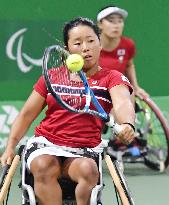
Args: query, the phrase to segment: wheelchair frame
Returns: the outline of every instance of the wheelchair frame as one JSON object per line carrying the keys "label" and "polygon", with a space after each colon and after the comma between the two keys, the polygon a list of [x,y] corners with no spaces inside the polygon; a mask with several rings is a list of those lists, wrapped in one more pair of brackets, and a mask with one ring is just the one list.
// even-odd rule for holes
{"label": "wheelchair frame", "polygon": [[[22,192],[22,205],[35,205],[37,204],[36,199],[32,185],[26,183],[26,173],[30,174],[28,170],[26,165],[25,156],[26,151],[24,148],[23,152],[22,157],[22,182],[21,186]],[[99,153],[99,159],[98,168],[100,175],[98,183],[93,189],[91,194],[90,201],[90,205],[102,205],[102,191],[104,187],[103,179],[102,166],[102,153]],[[71,188],[75,189],[76,183],[75,183],[68,179],[62,178],[59,181],[60,184],[63,191],[63,200],[62,204],[65,205],[76,205],[74,190],[72,193],[72,190],[67,186],[64,185],[66,184],[70,184],[68,185],[72,187]],[[69,193],[65,191],[69,191],[71,193]]]}
{"label": "wheelchair frame", "polygon": [[[169,163],[169,127],[165,118],[163,114],[157,105],[149,98],[142,98],[136,97],[136,103],[138,99],[139,103],[140,101],[141,106],[146,106],[142,108],[145,113],[146,118],[145,122],[145,126],[144,130],[141,130],[141,128],[137,127],[137,131],[139,135],[143,138],[147,138],[147,153],[145,154],[149,154],[156,155],[157,159],[159,162],[159,167],[157,166],[148,159],[146,155],[145,156],[145,161],[144,161],[147,166],[155,170],[162,171],[163,171],[168,167]],[[162,143],[164,144],[165,142],[165,146],[166,147],[162,148]],[[160,162],[164,162],[162,166],[161,167]],[[153,139],[151,135],[155,136],[153,137]],[[159,148],[156,147],[159,145]],[[160,131],[157,130],[159,129]],[[158,134],[158,139],[157,137]]]}
{"label": "wheelchair frame", "polygon": [[[118,151],[111,149],[111,144],[108,148],[108,153],[112,159],[116,159],[120,161],[122,167],[124,167],[124,163],[144,163],[148,167],[152,169],[157,171],[162,172],[168,167],[169,163],[169,128],[166,120],[163,114],[155,103],[149,98],[141,98],[138,96],[136,96],[136,124],[135,122],[136,128],[136,142],[138,141],[141,145],[139,149],[139,154],[135,154],[133,149],[132,151],[132,146],[126,148],[126,149]],[[162,141],[163,144],[159,142]],[[161,146],[164,144],[164,147]]]}
{"label": "wheelchair frame", "polygon": [[[119,166],[119,165],[118,161],[111,162],[110,156],[106,155],[105,156],[105,152],[104,147],[101,152],[99,150],[99,163],[98,167],[100,174],[99,180],[97,185],[93,188],[91,195],[90,201],[90,205],[103,205],[102,200],[102,193],[104,186],[103,177],[102,166],[103,156],[108,168],[114,184],[116,195],[117,201],[119,205],[119,198],[120,200],[122,205],[135,205],[135,203],[132,196],[125,177]],[[26,149],[24,147],[21,154],[21,149],[19,149],[20,155],[21,156],[17,155],[16,156],[12,163],[11,167],[16,167],[10,171],[10,168],[4,170],[0,177],[1,181],[0,182],[2,185],[0,193],[0,200],[1,204],[6,200],[6,205],[8,201],[8,197],[10,189],[10,184],[20,158],[22,163],[21,174],[22,174],[21,179],[20,187],[22,190],[22,205],[37,205],[37,203],[33,188],[33,177],[27,168],[26,162],[25,159],[25,153]],[[74,192],[72,192],[71,188],[70,189],[69,185],[75,189],[76,184],[70,180],[65,179],[68,180],[63,182],[63,184],[61,184],[62,189],[64,196],[64,189],[65,187],[62,187],[62,185],[66,182],[66,188],[67,186],[71,192],[66,195],[66,198],[63,199],[63,205],[76,205],[75,196]],[[6,183],[3,183],[5,179],[6,178],[10,178],[10,181],[7,186]],[[107,141],[104,140],[104,144],[107,144]],[[5,193],[4,194],[3,189],[6,189]],[[10,174],[10,176],[9,177],[8,170]],[[16,162],[15,158],[16,160],[17,158],[17,164]],[[11,174],[12,171],[12,175]]]}

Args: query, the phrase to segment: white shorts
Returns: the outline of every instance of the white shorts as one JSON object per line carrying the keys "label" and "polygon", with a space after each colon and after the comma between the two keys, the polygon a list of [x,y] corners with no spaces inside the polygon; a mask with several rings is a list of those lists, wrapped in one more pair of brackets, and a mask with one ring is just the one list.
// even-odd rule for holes
{"label": "white shorts", "polygon": [[57,156],[72,157],[83,157],[83,156],[75,154],[73,154],[65,149],[64,149],[65,147],[62,148],[62,146],[57,146],[54,144],[48,141],[45,137],[41,136],[39,137],[33,137],[30,139],[28,141],[26,145],[26,149],[29,149],[32,145],[33,143],[42,144],[42,143],[48,145],[45,147],[43,147],[32,152],[29,156],[27,160],[27,165],[30,170],[30,165],[33,160],[34,159],[39,156],[42,155],[46,154],[51,155]]}
{"label": "white shorts", "polygon": [[[39,144],[43,144],[47,145],[47,146],[39,148],[31,153],[28,157],[27,160],[27,165],[30,170],[30,165],[33,160],[37,157],[41,155],[47,154],[48,155],[60,156],[69,157],[83,157],[83,156],[78,154],[78,152],[80,153],[81,148],[74,148],[63,146],[59,146],[54,144],[49,141],[44,137],[42,136],[38,136],[40,137],[33,137],[28,140],[26,146],[26,150],[31,148],[34,142],[35,143]],[[104,140],[104,142],[102,141],[97,147],[93,148],[87,148],[90,150],[98,153],[102,153],[105,146],[106,146],[106,142]],[[75,154],[73,153],[71,152],[75,152]]]}

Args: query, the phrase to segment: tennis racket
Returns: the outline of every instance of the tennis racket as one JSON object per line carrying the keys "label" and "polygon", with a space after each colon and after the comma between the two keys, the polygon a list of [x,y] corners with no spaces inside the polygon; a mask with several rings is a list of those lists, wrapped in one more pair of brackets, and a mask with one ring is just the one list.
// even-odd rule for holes
{"label": "tennis racket", "polygon": [[[72,73],[66,66],[66,58],[70,55],[68,51],[58,45],[54,45],[47,48],[44,53],[43,58],[42,74],[43,74],[48,91],[60,105],[69,111],[77,113],[87,113],[96,116],[100,118],[110,126],[115,132],[117,135],[121,131],[121,127],[114,120],[113,116],[107,114],[102,107],[96,98],[92,90],[91,90],[86,77],[82,70]],[[117,164],[113,164],[109,156],[106,155],[105,159],[109,170],[113,178],[113,180],[119,183],[115,183],[121,199],[124,205],[135,205],[131,197],[129,190],[123,186],[121,182],[125,182],[123,174],[117,174],[122,172],[117,168]],[[91,102],[94,105],[95,109],[91,109],[90,106]]]}
{"label": "tennis racket", "polygon": [[[113,117],[108,115],[104,110],[96,98],[92,90],[91,90],[85,75],[83,71],[81,70],[77,72],[71,72],[67,67],[65,62],[68,56],[70,55],[68,51],[58,45],[54,45],[47,48],[44,53],[43,58],[42,74],[43,74],[48,91],[62,107],[72,112],[79,113],[88,113],[97,116],[103,120],[103,121],[108,123],[110,127],[112,127],[118,134],[121,129],[119,125],[115,122]],[[95,109],[90,108],[91,103],[94,105]]]}
{"label": "tennis racket", "polygon": [[13,160],[11,165],[8,165],[4,166],[4,167],[1,174],[0,181],[0,205],[4,203],[3,202],[6,196],[11,183],[13,177],[15,172],[20,159],[19,155],[16,155],[14,159]]}

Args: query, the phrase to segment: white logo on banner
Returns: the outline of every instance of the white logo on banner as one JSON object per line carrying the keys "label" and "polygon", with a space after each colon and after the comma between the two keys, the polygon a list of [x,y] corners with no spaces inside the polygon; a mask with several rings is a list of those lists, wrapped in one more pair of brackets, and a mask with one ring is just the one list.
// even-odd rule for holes
{"label": "white logo on banner", "polygon": [[9,105],[5,105],[3,106],[2,107],[2,108],[5,113],[6,114],[0,114],[0,133],[3,134],[9,134],[10,130],[10,126],[11,126],[14,120],[18,114],[18,110],[13,106]]}
{"label": "white logo on banner", "polygon": [[[15,106],[11,105],[2,105],[1,107],[4,113],[0,114],[0,150],[5,148],[8,140],[8,136],[10,132],[11,126],[19,112]],[[25,135],[27,136],[24,136],[18,145],[18,147],[23,144],[25,144],[30,137],[30,136]]]}
{"label": "white logo on banner", "polygon": [[[11,36],[7,43],[6,49],[6,53],[8,57],[12,60],[16,60],[17,62],[17,64],[20,70],[25,73],[30,71],[33,67],[33,65],[37,66],[41,66],[42,64],[42,59],[34,59],[32,58],[22,51],[22,46],[24,37],[23,35],[27,30],[28,29],[24,28],[15,33]],[[18,39],[17,50],[17,51],[15,55],[13,54],[13,50],[14,44],[15,44]],[[27,65],[24,63],[24,61],[27,61],[27,64],[29,63],[29,65]]]}

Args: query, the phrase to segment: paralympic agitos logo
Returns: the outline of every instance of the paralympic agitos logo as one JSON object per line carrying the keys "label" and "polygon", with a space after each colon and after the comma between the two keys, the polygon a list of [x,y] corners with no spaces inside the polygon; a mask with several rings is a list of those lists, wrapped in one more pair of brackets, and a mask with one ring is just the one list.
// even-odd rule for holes
{"label": "paralympic agitos logo", "polygon": [[[14,33],[9,39],[6,46],[6,53],[8,57],[12,60],[15,60],[17,63],[18,67],[21,71],[25,73],[30,71],[33,67],[34,66],[41,66],[42,64],[42,59],[35,59],[31,57],[22,50],[22,47],[24,38],[24,34],[27,30],[27,28],[23,28]],[[17,44],[16,54],[15,52],[14,54],[14,45]]]}

